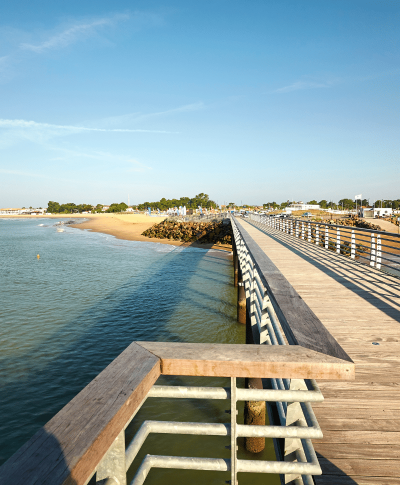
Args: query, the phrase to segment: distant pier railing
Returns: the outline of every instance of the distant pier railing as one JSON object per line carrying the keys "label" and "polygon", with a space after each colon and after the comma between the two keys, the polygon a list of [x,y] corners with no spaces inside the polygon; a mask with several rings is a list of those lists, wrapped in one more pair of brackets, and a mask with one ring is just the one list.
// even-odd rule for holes
{"label": "distant pier railing", "polygon": [[285,233],[294,237],[346,256],[361,263],[396,274],[400,276],[400,235],[398,234],[364,228],[331,224],[319,222],[301,220],[294,218],[277,217],[250,213],[248,218],[261,228],[265,226]]}

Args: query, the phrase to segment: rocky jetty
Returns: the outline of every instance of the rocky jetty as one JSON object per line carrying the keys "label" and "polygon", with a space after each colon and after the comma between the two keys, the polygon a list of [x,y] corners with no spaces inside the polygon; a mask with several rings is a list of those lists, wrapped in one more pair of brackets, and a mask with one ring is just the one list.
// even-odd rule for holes
{"label": "rocky jetty", "polygon": [[321,223],[326,224],[334,224],[338,225],[355,227],[368,229],[382,231],[381,227],[379,225],[373,224],[362,219],[354,217],[349,217],[351,218],[341,219],[335,219],[337,220],[330,219],[322,220]]}
{"label": "rocky jetty", "polygon": [[225,244],[232,244],[232,231],[231,224],[225,224],[222,222],[181,222],[167,219],[159,223],[154,225],[142,233],[143,236],[161,239],[167,239],[186,242],[197,242],[202,244],[211,243],[216,245]]}

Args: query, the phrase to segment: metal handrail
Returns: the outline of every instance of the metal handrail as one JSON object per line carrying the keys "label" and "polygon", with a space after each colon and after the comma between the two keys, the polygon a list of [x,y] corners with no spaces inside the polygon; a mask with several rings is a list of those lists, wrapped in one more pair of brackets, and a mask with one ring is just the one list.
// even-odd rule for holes
{"label": "metal handrail", "polygon": [[[356,227],[339,225],[323,222],[305,221],[293,218],[277,218],[265,215],[249,214],[250,221],[261,226],[266,226],[302,240],[346,256],[380,270],[384,268],[389,269],[391,274],[397,276],[393,272],[400,272],[396,269],[400,262],[400,255],[386,249],[390,249],[400,251],[400,234],[391,233]],[[394,241],[399,243],[397,247],[392,245]],[[336,234],[331,234],[336,229]]]}

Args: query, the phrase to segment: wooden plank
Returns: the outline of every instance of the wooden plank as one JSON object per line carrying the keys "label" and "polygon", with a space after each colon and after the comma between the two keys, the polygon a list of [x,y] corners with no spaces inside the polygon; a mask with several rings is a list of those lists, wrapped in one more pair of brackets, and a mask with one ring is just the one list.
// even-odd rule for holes
{"label": "wooden plank", "polygon": [[352,443],[351,446],[340,446],[336,443],[321,443],[317,440],[313,440],[313,444],[318,456],[319,455],[330,458],[357,459],[363,460],[366,459],[376,460],[380,459],[389,460],[395,459],[396,460],[400,460],[400,445],[379,445],[379,446],[362,443]]}
{"label": "wooden plank", "polygon": [[236,377],[258,377],[305,378],[354,379],[354,364],[298,346],[257,346],[226,344],[193,344],[189,343],[137,342],[141,346],[161,359],[161,371],[163,375],[213,376]]}
{"label": "wooden plank", "polygon": [[358,419],[354,417],[350,418],[339,418],[335,417],[327,418],[326,417],[322,418],[318,415],[318,421],[320,426],[324,431],[331,430],[341,430],[364,431],[370,431],[391,432],[400,430],[400,419],[388,419],[383,417],[375,419],[372,417],[366,421],[365,419]]}
{"label": "wooden plank", "polygon": [[240,221],[236,220],[238,229],[243,239],[255,262],[257,270],[265,285],[274,304],[279,319],[289,343],[302,346],[309,349],[344,360],[352,362],[351,358],[347,354],[328,331],[317,317],[271,260],[243,227]]}
{"label": "wooden plank", "polygon": [[350,476],[341,475],[343,476],[331,475],[325,475],[318,477],[314,477],[315,484],[318,485],[391,485],[395,484],[398,485],[398,478],[390,477],[372,477]]}
{"label": "wooden plank", "polygon": [[0,469],[0,483],[18,485],[53,485],[68,484],[81,485],[85,484],[115,439],[137,409],[160,374],[160,359],[133,342],[127,349],[123,352],[7,461]]}
{"label": "wooden plank", "polygon": [[397,460],[372,460],[369,456],[362,460],[343,459],[330,458],[329,460],[319,455],[318,459],[324,475],[349,475],[353,476],[388,477],[400,477],[400,462]]}
{"label": "wooden plank", "polygon": [[359,431],[345,430],[323,430],[324,435],[320,443],[341,443],[345,444],[360,443],[379,445],[390,445],[388,444],[398,445],[400,438],[400,431],[392,432]]}

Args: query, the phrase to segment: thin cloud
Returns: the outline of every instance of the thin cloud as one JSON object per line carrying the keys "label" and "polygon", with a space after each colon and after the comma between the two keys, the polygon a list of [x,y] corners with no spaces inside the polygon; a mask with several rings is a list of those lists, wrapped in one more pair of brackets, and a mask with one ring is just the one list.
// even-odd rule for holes
{"label": "thin cloud", "polygon": [[7,128],[32,129],[35,130],[48,130],[74,133],[85,132],[107,132],[146,133],[177,134],[173,132],[161,130],[132,129],[116,128],[111,129],[99,128],[92,128],[80,126],[66,125],[59,125],[44,123],[40,123],[33,121],[20,120],[0,119],[0,127]]}
{"label": "thin cloud", "polygon": [[20,49],[33,51],[37,53],[41,53],[44,51],[52,49],[63,48],[77,41],[81,38],[86,37],[95,33],[97,29],[109,25],[113,25],[120,21],[127,20],[130,18],[128,14],[119,14],[112,17],[104,18],[93,21],[89,23],[83,23],[77,24],[51,37],[47,40],[41,43],[35,45],[35,44],[24,43],[20,45]]}
{"label": "thin cloud", "polygon": [[300,90],[326,88],[333,87],[331,86],[335,83],[331,82],[326,82],[320,83],[322,82],[302,81],[298,81],[292,84],[275,90],[274,92],[277,93],[285,93]]}
{"label": "thin cloud", "polygon": [[114,165],[118,163],[125,167],[128,165],[126,172],[143,172],[147,170],[153,170],[153,168],[129,156],[115,154],[101,151],[85,152],[70,149],[58,146],[46,145],[46,148],[63,153],[65,155],[61,157],[53,157],[51,161],[66,160],[73,158],[86,158],[92,160],[96,160],[108,164],[112,163]]}
{"label": "thin cloud", "polygon": [[147,119],[173,115],[179,113],[203,110],[205,106],[203,102],[197,102],[195,103],[189,104],[163,111],[142,114],[137,112],[123,115],[104,118],[96,121],[96,124],[112,126],[113,125],[130,123]]}

